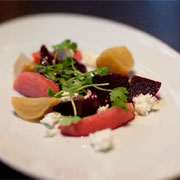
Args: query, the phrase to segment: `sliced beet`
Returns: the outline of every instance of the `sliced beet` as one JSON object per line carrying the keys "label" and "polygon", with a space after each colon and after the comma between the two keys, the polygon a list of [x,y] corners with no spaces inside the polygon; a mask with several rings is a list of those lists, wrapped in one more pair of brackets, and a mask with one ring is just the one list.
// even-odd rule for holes
{"label": "sliced beet", "polygon": [[53,60],[54,58],[49,52],[45,45],[42,45],[40,51],[40,59],[39,64],[44,66],[51,65],[53,64]]}
{"label": "sliced beet", "polygon": [[[75,105],[77,110],[77,115],[81,117],[83,117],[95,114],[96,113],[98,108],[99,108],[100,104],[98,100],[96,95],[94,96],[90,96],[89,98],[85,99],[80,99],[74,100]],[[73,109],[72,105],[70,101],[66,101],[68,102],[62,102],[53,108],[55,111],[59,112],[63,115],[74,115]]]}
{"label": "sliced beet", "polygon": [[132,77],[129,90],[128,100],[129,102],[133,100],[131,99],[137,95],[144,94],[144,95],[148,93],[152,95],[153,96],[157,95],[156,94],[159,90],[161,86],[161,82],[156,81],[142,77],[138,76],[136,76],[136,75]]}
{"label": "sliced beet", "polygon": [[117,87],[126,87],[128,89],[129,87],[128,76],[124,76],[120,74],[114,73],[112,74],[111,74],[103,76],[95,76],[94,79],[94,83],[100,84],[103,83],[109,83],[109,85],[105,86],[102,87],[109,89],[113,89]]}
{"label": "sliced beet", "polygon": [[98,91],[96,92],[98,96],[98,99],[101,105],[101,106],[105,106],[106,104],[110,104],[111,103],[110,98],[110,93],[108,92],[96,90]]}
{"label": "sliced beet", "polygon": [[78,60],[72,59],[77,62],[73,65],[81,72],[84,73],[88,72],[87,71],[86,66],[80,62],[76,61]]}
{"label": "sliced beet", "polygon": [[[103,76],[95,76],[94,79],[94,83],[99,84],[104,83],[108,83],[110,84],[106,86],[102,86],[102,88],[109,89],[113,89],[119,87],[126,87],[128,89],[129,87],[128,76],[122,76],[124,75],[113,73],[115,74],[111,74]],[[96,89],[91,90],[94,91],[97,95],[101,105],[105,105],[110,103],[110,92],[106,91],[103,91]]]}
{"label": "sliced beet", "polygon": [[[132,121],[135,117],[134,108],[132,103],[127,103],[127,106],[129,110],[128,112],[124,111],[124,109],[118,107],[114,107],[107,110],[106,111],[83,118],[82,118],[80,122],[76,124],[72,124],[69,126],[62,126],[61,129],[61,133],[65,135],[72,136],[77,136],[75,137],[82,136],[87,136],[91,133],[105,129],[109,128],[111,129],[115,129],[127,124],[128,122]],[[98,142],[98,138],[96,141]]]}

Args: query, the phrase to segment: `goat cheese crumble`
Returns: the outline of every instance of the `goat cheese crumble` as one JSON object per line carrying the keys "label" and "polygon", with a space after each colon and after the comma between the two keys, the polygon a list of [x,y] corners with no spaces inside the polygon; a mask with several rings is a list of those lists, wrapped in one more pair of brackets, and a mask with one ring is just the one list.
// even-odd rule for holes
{"label": "goat cheese crumble", "polygon": [[105,111],[109,108],[109,104],[104,105],[106,106],[100,106],[97,111],[97,113],[99,113]]}
{"label": "goat cheese crumble", "polygon": [[61,113],[56,112],[53,112],[46,114],[44,118],[41,121],[40,119],[40,123],[46,125],[46,129],[47,127],[45,137],[53,137],[59,134],[60,134],[60,130],[58,128],[60,124],[60,120],[61,122],[63,115],[62,117]]}
{"label": "goat cheese crumble", "polygon": [[109,129],[103,129],[105,130],[98,131],[92,134],[92,132],[89,136],[90,140],[90,144],[95,150],[96,151],[104,151],[104,152],[109,150],[113,148],[113,135],[112,130],[108,128]]}
{"label": "goat cheese crumble", "polygon": [[46,114],[42,120],[40,120],[40,123],[43,124],[47,125],[51,128],[53,128],[55,124],[61,120],[62,116],[60,113],[56,112],[53,112]]}
{"label": "goat cheese crumble", "polygon": [[156,103],[156,102],[155,98],[151,95],[150,94],[146,94],[146,95],[141,94],[138,96],[133,98],[132,102],[133,100],[133,102],[136,114],[144,116],[147,116],[150,111],[151,111],[153,107]]}
{"label": "goat cheese crumble", "polygon": [[78,97],[80,95],[78,93],[74,93],[74,96],[72,98],[69,94],[69,92],[64,92],[62,95],[65,97],[61,97],[62,102],[64,102],[71,101],[74,97]]}
{"label": "goat cheese crumble", "polygon": [[44,136],[49,137],[53,137],[59,134],[60,134],[60,130],[55,128],[53,129],[47,129],[46,131],[46,135]]}

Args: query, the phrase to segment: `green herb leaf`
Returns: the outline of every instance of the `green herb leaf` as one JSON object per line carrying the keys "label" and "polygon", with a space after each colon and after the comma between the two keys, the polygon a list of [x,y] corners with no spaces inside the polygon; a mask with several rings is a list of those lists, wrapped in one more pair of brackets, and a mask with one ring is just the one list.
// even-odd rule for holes
{"label": "green herb leaf", "polygon": [[57,45],[52,46],[54,50],[61,50],[68,49],[72,49],[75,54],[77,51],[77,44],[74,42],[70,43],[72,42],[70,40],[66,40],[61,43]]}
{"label": "green herb leaf", "polygon": [[117,87],[119,88],[114,88],[111,92],[110,99],[112,103],[112,107],[120,107],[122,108],[126,111],[128,111],[127,104],[126,106],[127,100],[127,96],[129,92],[128,91],[125,87]]}
{"label": "green herb leaf", "polygon": [[66,67],[71,66],[74,64],[75,64],[75,62],[72,58],[68,57],[67,57],[63,64],[63,68],[65,69]]}
{"label": "green herb leaf", "polygon": [[84,73],[82,73],[74,66],[75,62],[72,58],[68,57],[67,58],[62,64],[57,64],[46,66],[38,65],[35,67],[36,71],[37,72],[52,80],[57,83],[62,91],[59,92],[55,94],[50,90],[49,91],[50,96],[55,96],[53,97],[59,98],[63,97],[63,92],[69,92],[70,97],[73,97],[75,93],[82,94],[80,95],[86,94],[86,89],[90,87],[93,87],[100,90],[105,91],[111,91],[100,86],[104,86],[108,85],[108,83],[98,84],[94,84],[93,81],[93,76],[103,75],[107,75],[107,68],[104,67],[96,69],[95,70]]}
{"label": "green herb leaf", "polygon": [[100,67],[102,68],[98,68],[92,71],[90,71],[93,75],[98,76],[96,75],[101,75],[101,76],[109,74],[108,73],[108,68],[106,67]]}
{"label": "green herb leaf", "polygon": [[61,125],[62,126],[67,126],[71,125],[72,121],[72,116],[63,116],[61,122],[60,121]]}
{"label": "green herb leaf", "polygon": [[51,46],[54,48],[52,49],[58,50],[59,49],[63,50],[64,48],[69,47],[70,41],[71,40],[66,40],[61,43],[56,45]]}
{"label": "green herb leaf", "polygon": [[112,107],[120,107],[126,111],[127,113],[128,111],[128,109],[126,103],[121,100],[117,99],[119,100],[115,100],[112,105]]}
{"label": "green herb leaf", "polygon": [[77,116],[73,116],[72,121],[73,124],[77,124],[81,119],[81,117]]}
{"label": "green herb leaf", "polygon": [[75,54],[77,52],[76,48],[77,50],[77,44],[73,42],[72,42],[69,47],[74,51]]}
{"label": "green herb leaf", "polygon": [[78,116],[63,116],[62,120],[61,121],[61,126],[70,126],[72,124],[76,124],[82,119]]}
{"label": "green herb leaf", "polygon": [[51,88],[49,88],[48,91],[48,96],[52,96],[53,97],[56,93],[53,92]]}
{"label": "green herb leaf", "polygon": [[65,92],[62,91],[60,91],[55,94],[54,95],[55,98],[59,98],[63,97],[63,93]]}
{"label": "green herb leaf", "polygon": [[120,98],[125,101],[127,101],[127,96],[125,95],[129,94],[128,90],[124,87],[117,87],[119,88],[114,88],[111,92],[110,100],[113,101],[114,101]]}
{"label": "green herb leaf", "polygon": [[39,65],[35,66],[35,72],[36,72],[43,75],[48,78],[56,82],[57,82],[59,78],[57,78],[57,75],[60,75],[62,70],[63,70],[63,68],[62,64],[57,64],[53,65],[45,66]]}

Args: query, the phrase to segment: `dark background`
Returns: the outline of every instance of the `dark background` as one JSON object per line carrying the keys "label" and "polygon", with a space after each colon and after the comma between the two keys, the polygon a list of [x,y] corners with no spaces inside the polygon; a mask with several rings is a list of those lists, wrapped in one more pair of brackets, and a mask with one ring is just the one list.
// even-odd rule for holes
{"label": "dark background", "polygon": [[[158,0],[154,1],[54,1],[0,1],[0,24],[8,20],[30,14],[60,12],[75,13],[84,14],[101,17],[109,19],[112,19],[121,23],[127,24],[142,30],[158,38],[179,52],[180,52],[180,1],[162,1]],[[15,171],[8,167],[2,163],[0,163],[0,179],[29,179],[31,178]]]}

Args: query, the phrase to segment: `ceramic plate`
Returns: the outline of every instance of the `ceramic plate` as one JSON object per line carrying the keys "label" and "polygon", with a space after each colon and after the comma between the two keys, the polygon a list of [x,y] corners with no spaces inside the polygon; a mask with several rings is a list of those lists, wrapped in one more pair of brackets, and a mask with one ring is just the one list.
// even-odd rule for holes
{"label": "ceramic plate", "polygon": [[[40,15],[16,19],[0,25],[0,74],[1,90],[0,97],[1,101],[0,106],[0,112],[1,116],[0,125],[0,157],[2,161],[17,170],[35,178],[58,178],[62,180],[86,179],[90,180],[95,179],[155,179],[173,177],[180,174],[180,143],[179,139],[180,133],[180,86],[178,82],[178,77],[180,77],[180,55],[174,50],[155,38],[145,33],[125,25],[111,21],[92,17],[70,14],[44,14]],[[128,47],[134,57],[135,63],[134,71],[139,75],[162,82],[162,86],[160,92],[163,98],[156,111],[151,112],[149,116],[145,117],[138,117],[127,126],[114,130],[114,149],[106,153],[96,153],[89,145],[89,138],[74,138],[61,136],[57,136],[53,138],[44,138],[45,127],[40,124],[27,122],[15,116],[11,103],[11,96],[18,95],[13,89],[13,76],[12,71],[14,62],[21,52],[29,56],[34,52],[38,50],[42,44],[50,46],[69,38],[78,43],[80,49],[100,54],[103,50],[110,47],[123,45]]]}

